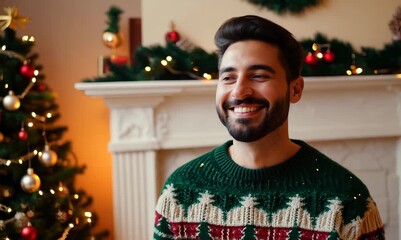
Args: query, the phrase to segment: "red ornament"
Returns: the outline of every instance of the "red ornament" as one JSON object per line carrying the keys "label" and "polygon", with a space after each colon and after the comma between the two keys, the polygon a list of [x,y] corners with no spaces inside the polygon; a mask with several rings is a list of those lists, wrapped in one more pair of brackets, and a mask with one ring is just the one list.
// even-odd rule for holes
{"label": "red ornament", "polygon": [[28,134],[23,127],[22,129],[21,127],[20,133],[19,131],[18,136],[19,140],[23,141],[27,141],[28,139]]}
{"label": "red ornament", "polygon": [[330,51],[328,51],[324,53],[323,56],[323,57],[325,61],[330,63],[334,61],[335,59],[335,54]]}
{"label": "red ornament", "polygon": [[178,32],[175,31],[175,26],[173,22],[171,22],[171,31],[167,32],[165,36],[166,42],[171,42],[176,43],[180,40],[180,36]]}
{"label": "red ornament", "polygon": [[110,58],[110,62],[118,66],[122,66],[127,64],[128,62],[128,58],[125,56],[120,56],[112,55]]}
{"label": "red ornament", "polygon": [[32,66],[28,64],[23,64],[20,69],[20,71],[21,75],[28,78],[32,78],[34,75],[35,68]]}
{"label": "red ornament", "polygon": [[28,224],[28,225],[23,228],[22,227],[21,233],[22,239],[25,240],[35,240],[37,237],[38,233],[36,229],[29,223]]}
{"label": "red ornament", "polygon": [[309,52],[305,58],[305,62],[310,65],[315,65],[317,63],[317,59],[315,55],[310,52]]}
{"label": "red ornament", "polygon": [[179,33],[173,30],[173,31],[168,32],[166,35],[166,41],[169,42],[177,43],[180,39],[180,37]]}
{"label": "red ornament", "polygon": [[39,82],[38,84],[37,82],[36,89],[38,92],[42,92],[46,90],[47,87],[45,83],[41,82]]}

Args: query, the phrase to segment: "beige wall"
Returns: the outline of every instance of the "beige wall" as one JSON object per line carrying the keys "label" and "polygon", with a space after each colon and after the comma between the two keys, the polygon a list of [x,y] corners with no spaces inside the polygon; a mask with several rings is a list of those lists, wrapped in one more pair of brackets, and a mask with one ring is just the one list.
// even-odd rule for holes
{"label": "beige wall", "polygon": [[318,31],[324,33],[329,37],[351,42],[357,49],[361,46],[369,46],[381,48],[385,42],[391,42],[391,33],[388,24],[395,11],[397,6],[401,6],[401,0],[322,0],[323,4],[299,16],[288,15],[282,16],[248,3],[246,0],[171,0],[167,1],[157,0],[144,0],[142,4],[143,32],[143,43],[148,44],[164,42],[164,34],[168,31],[170,22],[174,21],[177,30],[185,38],[193,43],[209,50],[214,50],[213,39],[214,32],[223,21],[233,16],[252,14],[264,16],[282,25],[290,30],[297,39],[310,38]]}
{"label": "beige wall", "polygon": [[[94,199],[93,209],[100,215],[100,229],[107,228],[111,230],[113,226],[112,211],[112,173],[111,156],[106,147],[110,137],[108,127],[109,113],[102,100],[89,97],[74,89],[74,84],[85,78],[95,76],[97,69],[97,55],[106,54],[110,51],[102,45],[101,36],[106,26],[106,12],[111,5],[115,4],[124,10],[121,21],[121,32],[127,37],[128,18],[143,15],[143,41],[145,45],[156,43],[164,44],[164,35],[169,29],[170,21],[174,21],[177,29],[185,39],[210,51],[214,50],[213,35],[218,26],[229,17],[247,14],[255,14],[267,17],[288,28],[298,39],[312,37],[318,30],[329,37],[351,42],[355,47],[370,46],[379,48],[392,39],[388,24],[397,6],[401,5],[399,0],[324,0],[324,4],[300,16],[287,15],[279,16],[272,12],[252,5],[243,0],[143,0],[125,0],[109,1],[87,0],[83,1],[73,0],[64,1],[44,0],[27,1],[19,0],[0,0],[0,12],[4,6],[18,6],[20,14],[33,18],[27,27],[18,33],[34,35],[37,41],[34,49],[39,55],[39,62],[43,64],[48,83],[57,92],[62,116],[61,123],[67,125],[70,129],[65,139],[71,139],[80,163],[87,165],[86,173],[78,179],[78,186],[83,187]],[[126,43],[120,48],[121,53],[128,54],[128,47]]]}
{"label": "beige wall", "polygon": [[[99,54],[109,54],[109,49],[104,46],[101,39],[103,31],[106,27],[106,12],[113,3],[125,11],[121,16],[121,32],[128,37],[128,17],[140,17],[140,0],[120,0],[116,1],[102,0],[71,0],[65,1],[43,0],[28,1],[20,0],[0,0],[0,15],[4,15],[3,6],[18,6],[20,15],[32,17],[30,23],[22,30],[17,31],[20,36],[24,33],[35,36],[36,42],[33,51],[39,54],[38,63],[43,65],[47,82],[53,90],[57,93],[62,117],[60,123],[68,126],[69,130],[65,138],[72,141],[73,149],[77,156],[79,163],[87,165],[86,173],[77,179],[77,185],[85,189],[94,199],[93,210],[100,216],[99,229],[108,229],[113,230],[111,156],[107,149],[107,145],[110,138],[108,127],[109,119],[108,111],[102,100],[89,97],[74,89],[74,83],[79,82],[85,78],[96,76],[97,68],[97,58]],[[121,46],[121,52],[128,54],[128,44]]]}

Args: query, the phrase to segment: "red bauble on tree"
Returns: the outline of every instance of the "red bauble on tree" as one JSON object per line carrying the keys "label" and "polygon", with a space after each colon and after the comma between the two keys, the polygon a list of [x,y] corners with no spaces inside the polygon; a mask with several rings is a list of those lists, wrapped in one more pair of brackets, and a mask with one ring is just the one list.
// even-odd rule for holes
{"label": "red bauble on tree", "polygon": [[28,140],[28,134],[25,130],[24,128],[21,128],[20,132],[19,130],[18,136],[19,140],[24,141]]}
{"label": "red bauble on tree", "polygon": [[314,65],[316,64],[318,60],[315,55],[310,52],[309,52],[305,58],[305,62],[310,65]]}
{"label": "red bauble on tree", "polygon": [[21,234],[23,240],[34,240],[36,239],[38,234],[36,228],[34,228],[29,222],[28,225],[23,228],[22,227]]}
{"label": "red bauble on tree", "polygon": [[335,59],[335,54],[329,50],[323,54],[323,57],[325,61],[330,63],[334,61]]}
{"label": "red bauble on tree", "polygon": [[20,71],[21,75],[28,78],[32,78],[34,75],[35,68],[27,63],[25,63],[21,66]]}
{"label": "red bauble on tree", "polygon": [[180,36],[178,32],[176,30],[175,32],[175,27],[173,22],[171,25],[171,31],[167,32],[165,36],[166,40],[166,42],[171,42],[176,43],[180,40]]}
{"label": "red bauble on tree", "polygon": [[46,90],[47,88],[46,84],[42,82],[39,82],[38,84],[37,82],[36,89],[38,92],[42,92]]}

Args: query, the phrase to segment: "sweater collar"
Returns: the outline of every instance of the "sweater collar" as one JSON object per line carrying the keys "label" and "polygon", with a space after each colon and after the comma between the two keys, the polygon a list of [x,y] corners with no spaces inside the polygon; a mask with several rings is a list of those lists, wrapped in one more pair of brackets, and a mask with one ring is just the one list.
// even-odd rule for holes
{"label": "sweater collar", "polygon": [[274,166],[270,167],[263,168],[257,169],[251,169],[245,168],[239,165],[232,159],[228,153],[228,148],[233,144],[232,140],[218,147],[214,151],[214,158],[216,163],[223,173],[227,176],[238,179],[249,180],[261,180],[282,178],[291,175],[295,172],[299,171],[300,166],[304,165],[307,159],[306,154],[307,156],[311,147],[304,142],[299,140],[291,140],[297,144],[301,147],[295,155],[283,162]]}

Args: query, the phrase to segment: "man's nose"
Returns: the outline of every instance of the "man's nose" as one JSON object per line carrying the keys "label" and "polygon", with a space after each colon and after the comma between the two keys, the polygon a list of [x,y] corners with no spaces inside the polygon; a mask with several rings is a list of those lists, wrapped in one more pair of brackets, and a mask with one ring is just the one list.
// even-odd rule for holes
{"label": "man's nose", "polygon": [[252,95],[253,94],[253,90],[251,85],[249,81],[248,82],[245,78],[241,78],[240,80],[239,78],[235,84],[234,88],[231,93],[233,98],[238,99],[244,99]]}

